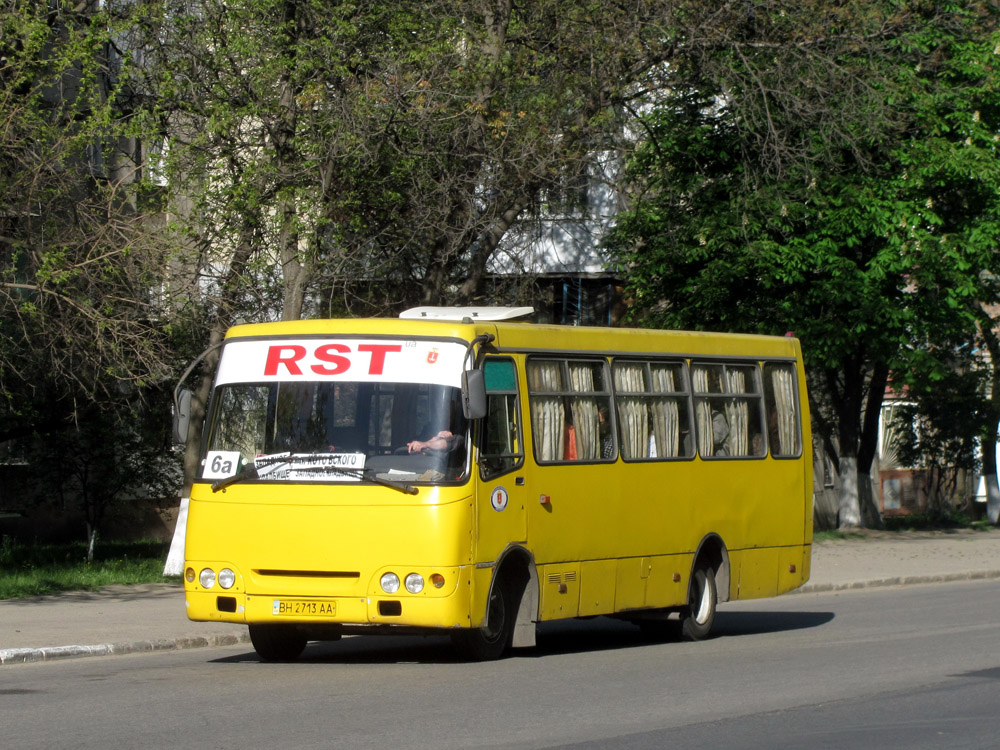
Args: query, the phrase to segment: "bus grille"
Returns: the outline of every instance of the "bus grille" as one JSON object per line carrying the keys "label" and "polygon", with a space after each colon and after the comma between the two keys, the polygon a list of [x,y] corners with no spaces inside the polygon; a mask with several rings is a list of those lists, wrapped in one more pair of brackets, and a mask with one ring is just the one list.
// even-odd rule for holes
{"label": "bus grille", "polygon": [[307,578],[353,579],[360,579],[360,572],[356,571],[331,571],[297,570],[263,569],[259,569],[254,571],[257,575],[264,576],[296,577]]}

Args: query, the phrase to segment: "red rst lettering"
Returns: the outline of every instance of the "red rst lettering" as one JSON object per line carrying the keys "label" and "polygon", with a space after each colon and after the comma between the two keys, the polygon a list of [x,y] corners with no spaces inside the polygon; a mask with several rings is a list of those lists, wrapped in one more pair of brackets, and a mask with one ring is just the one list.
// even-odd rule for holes
{"label": "red rst lettering", "polygon": [[269,347],[265,366],[264,375],[269,376],[277,375],[279,365],[284,365],[290,375],[301,375],[302,371],[296,363],[306,355],[305,347],[294,345],[274,345]]}
{"label": "red rst lettering", "polygon": [[343,373],[350,367],[351,361],[347,358],[331,352],[338,352],[342,354],[349,353],[350,349],[347,345],[333,343],[318,347],[314,353],[317,360],[328,363],[334,366],[330,367],[322,365],[311,365],[312,371],[319,375],[335,375]]}
{"label": "red rst lettering", "polygon": [[358,347],[358,352],[371,352],[371,361],[369,371],[369,375],[383,375],[386,354],[390,352],[400,352],[402,348],[401,345],[377,344],[365,344]]}

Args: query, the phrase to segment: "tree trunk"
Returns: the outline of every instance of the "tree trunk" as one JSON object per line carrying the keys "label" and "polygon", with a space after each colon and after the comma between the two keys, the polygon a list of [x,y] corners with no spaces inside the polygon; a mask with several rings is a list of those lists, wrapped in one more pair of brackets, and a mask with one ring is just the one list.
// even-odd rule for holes
{"label": "tree trunk", "polygon": [[473,301],[479,291],[486,274],[487,265],[494,252],[505,234],[527,205],[526,201],[516,199],[511,206],[501,214],[480,238],[470,260],[468,274],[459,291],[458,300],[461,304],[467,304]]}
{"label": "tree trunk", "polygon": [[987,517],[990,523],[1000,526],[1000,482],[998,484],[996,455],[997,437],[1000,426],[1000,409],[997,404],[1000,400],[1000,340],[996,334],[995,323],[988,309],[981,302],[976,311],[978,319],[978,328],[989,352],[991,361],[990,404],[992,408],[993,418],[982,439],[983,478],[987,494]]}
{"label": "tree trunk", "polygon": [[878,446],[881,410],[888,381],[889,369],[885,363],[875,363],[869,381],[858,451],[859,500],[864,526],[871,528],[883,528],[882,518],[875,495],[871,473]]}
{"label": "tree trunk", "polygon": [[88,543],[87,560],[88,564],[92,564],[94,560],[94,556],[97,534],[96,526],[88,521],[87,526]]}
{"label": "tree trunk", "polygon": [[987,517],[990,523],[997,525],[1000,518],[1000,482],[998,484],[996,454],[998,425],[994,424],[993,428],[984,438],[982,442],[982,455],[983,477],[987,495]]}
{"label": "tree trunk", "polygon": [[859,498],[859,480],[857,460],[855,456],[842,455],[839,464],[840,483],[838,514],[838,527],[842,529],[849,528],[858,528],[862,526],[862,521]]}

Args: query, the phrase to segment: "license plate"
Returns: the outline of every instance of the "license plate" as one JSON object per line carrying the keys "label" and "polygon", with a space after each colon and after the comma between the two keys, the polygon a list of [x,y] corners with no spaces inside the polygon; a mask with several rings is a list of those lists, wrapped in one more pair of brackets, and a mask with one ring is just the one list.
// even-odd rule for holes
{"label": "license plate", "polygon": [[301,600],[291,599],[275,599],[272,603],[272,616],[296,616],[331,617],[336,615],[336,601]]}

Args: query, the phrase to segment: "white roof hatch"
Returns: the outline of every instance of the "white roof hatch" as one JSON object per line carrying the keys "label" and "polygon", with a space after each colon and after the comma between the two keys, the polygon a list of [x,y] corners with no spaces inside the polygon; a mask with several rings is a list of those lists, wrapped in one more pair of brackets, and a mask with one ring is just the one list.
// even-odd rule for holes
{"label": "white roof hatch", "polygon": [[532,315],[535,310],[531,307],[445,307],[423,306],[409,309],[400,313],[399,318],[413,320],[418,319],[444,321],[492,321],[511,320]]}

